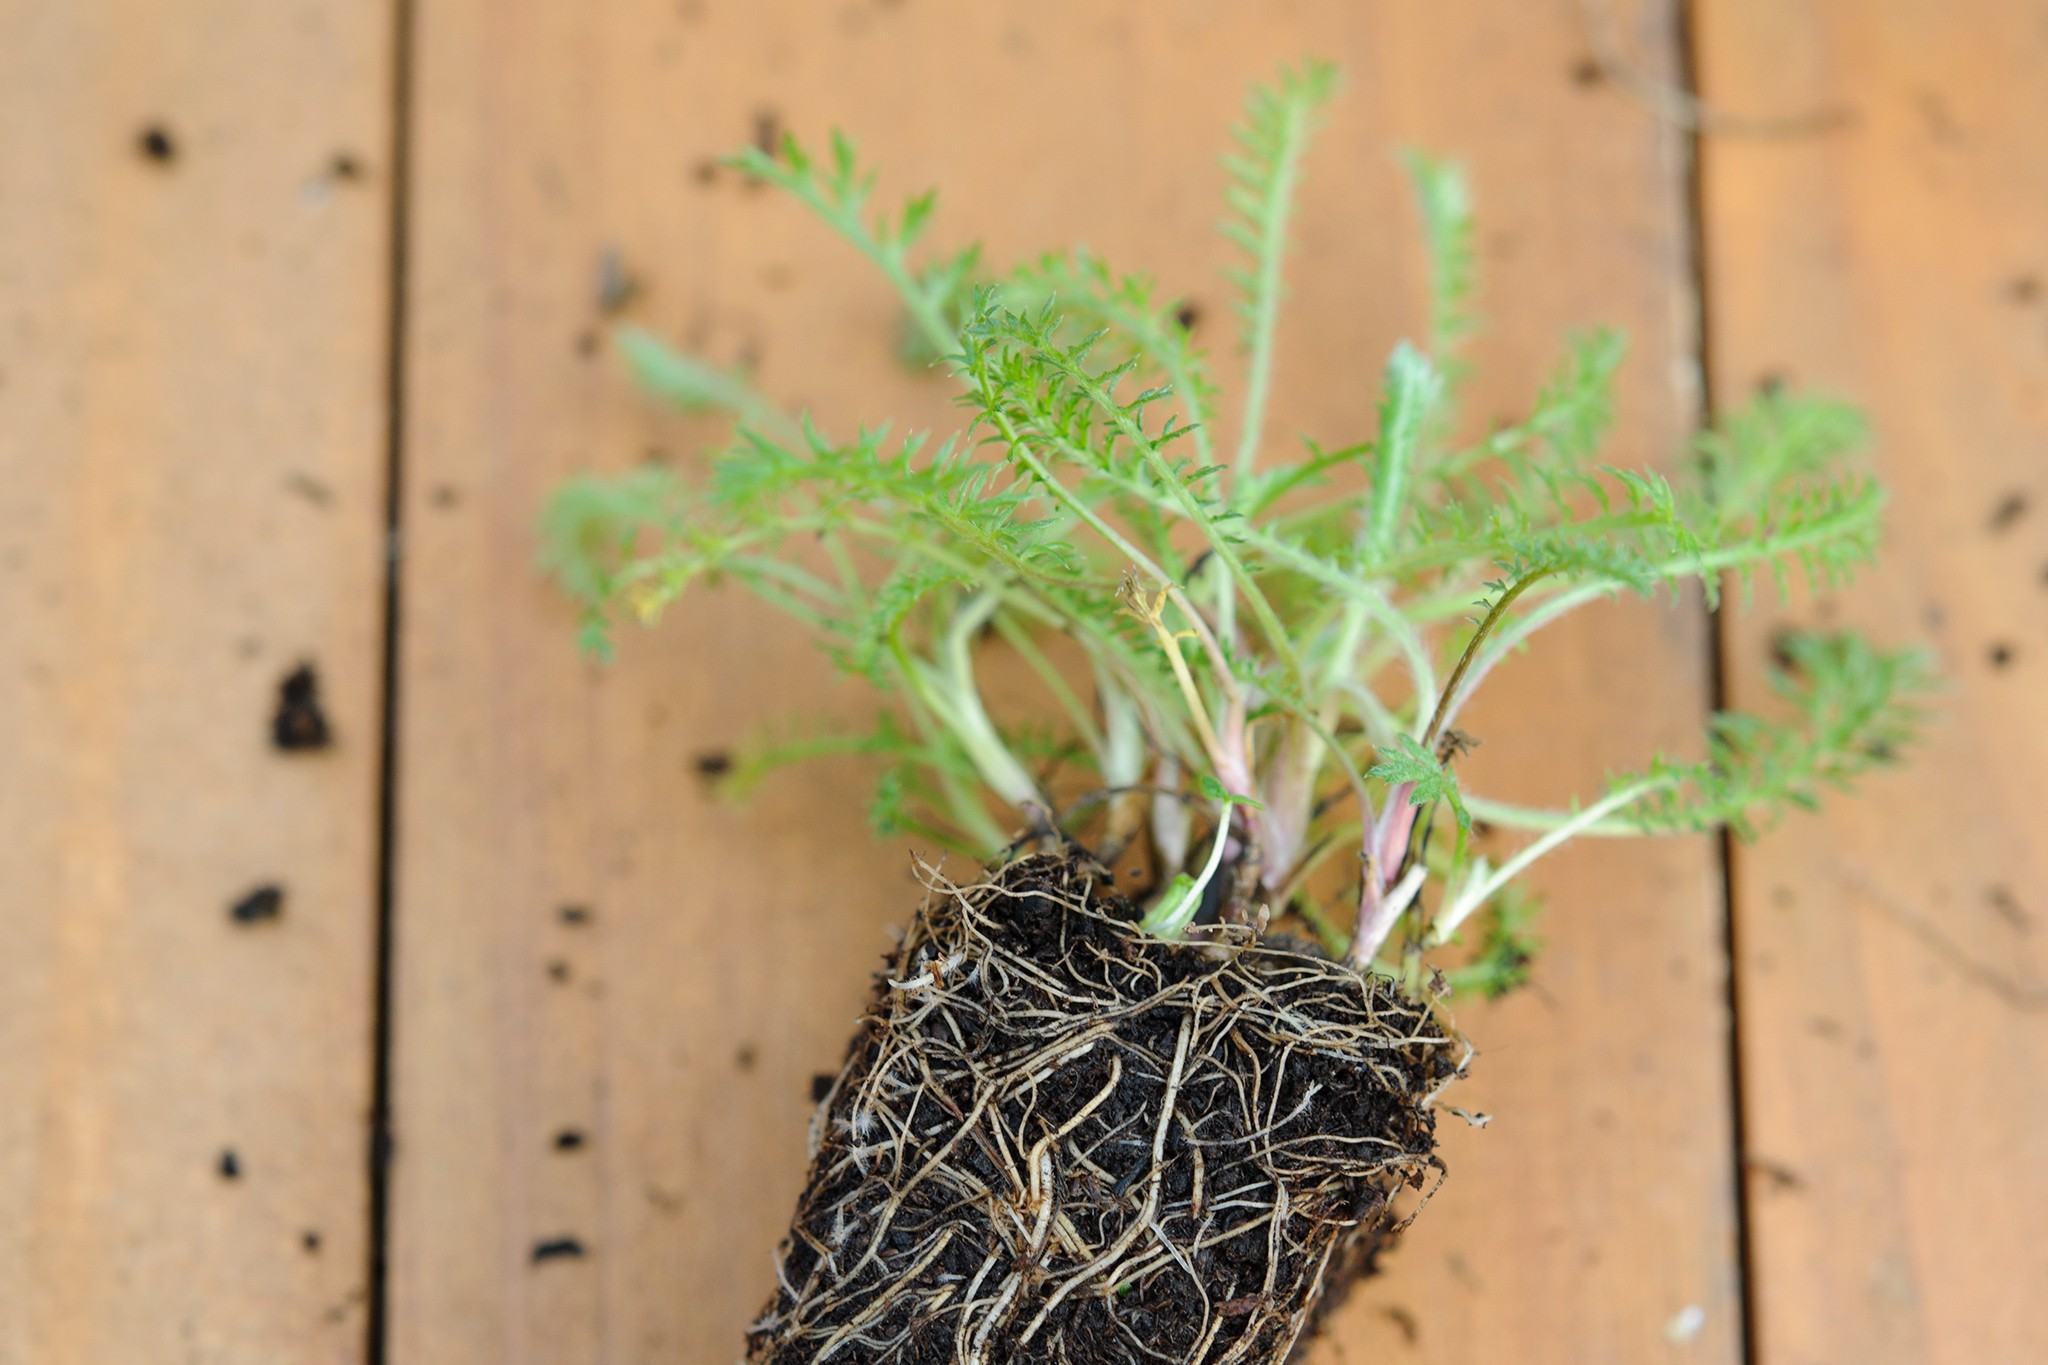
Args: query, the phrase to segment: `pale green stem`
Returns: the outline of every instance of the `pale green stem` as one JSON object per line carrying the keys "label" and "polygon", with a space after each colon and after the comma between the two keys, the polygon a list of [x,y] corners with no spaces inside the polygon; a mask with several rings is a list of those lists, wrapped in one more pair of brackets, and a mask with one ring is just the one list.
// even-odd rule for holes
{"label": "pale green stem", "polygon": [[[948,818],[970,838],[980,842],[979,856],[990,857],[1005,845],[1009,837],[990,815],[978,794],[962,783],[945,762],[933,762],[929,766],[938,784]],[[895,663],[907,681],[903,690],[904,707],[920,737],[934,752],[942,741],[936,732],[940,724],[926,708],[922,691],[916,684],[907,660],[899,654]]]}
{"label": "pale green stem", "polygon": [[984,781],[1002,799],[1017,808],[1048,805],[1030,774],[1013,755],[988,716],[973,677],[971,637],[998,605],[992,595],[980,594],[962,605],[940,646],[943,671],[909,656],[899,641],[894,645],[901,671],[934,716],[946,725],[963,747]]}
{"label": "pale green stem", "polygon": [[1337,636],[1323,674],[1322,690],[1326,693],[1335,689],[1345,680],[1354,676],[1354,669],[1365,623],[1364,607],[1355,600],[1347,599],[1343,604]]}
{"label": "pale green stem", "polygon": [[727,562],[728,567],[740,572],[757,574],[803,592],[827,604],[839,605],[845,602],[845,594],[825,580],[785,561],[763,556],[737,556]]}
{"label": "pale green stem", "polygon": [[1361,579],[1351,577],[1290,546],[1247,528],[1243,541],[1276,561],[1357,602],[1396,642],[1407,665],[1416,696],[1424,697],[1436,695],[1435,671],[1425,642],[1413,623],[1377,589]]}
{"label": "pale green stem", "polygon": [[1273,704],[1297,720],[1322,741],[1328,753],[1337,760],[1354,792],[1364,813],[1371,816],[1372,804],[1362,771],[1321,718],[1287,697],[1277,696],[1272,698]]}
{"label": "pale green stem", "polygon": [[1096,687],[1103,714],[1101,761],[1102,777],[1106,786],[1115,787],[1135,786],[1142,781],[1147,742],[1137,702],[1115,683],[1098,660],[1096,668]]}
{"label": "pale green stem", "polygon": [[[1538,831],[1552,830],[1578,819],[1581,811],[1523,806],[1468,794],[1463,801],[1474,819],[1499,828]],[[1640,826],[1623,819],[1607,819],[1590,826],[1581,826],[1577,831],[1578,837],[1624,837],[1643,836],[1649,832]]]}
{"label": "pale green stem", "polygon": [[1366,728],[1367,739],[1377,748],[1391,743],[1395,734],[1406,732],[1397,716],[1378,699],[1368,686],[1348,680],[1338,685],[1339,689],[1357,704],[1360,717]]}
{"label": "pale green stem", "polygon": [[1028,630],[1006,613],[997,613],[993,619],[995,630],[1024,660],[1066,714],[1101,766],[1107,763],[1107,751],[1103,736],[1098,730],[1088,709],[1073,691],[1064,677],[1030,637]]}
{"label": "pale green stem", "polygon": [[1427,868],[1421,863],[1416,863],[1383,895],[1374,895],[1369,883],[1379,872],[1368,857],[1366,871],[1368,886],[1362,900],[1358,929],[1348,954],[1348,960],[1361,971],[1369,966],[1419,892],[1427,875]]}
{"label": "pale green stem", "polygon": [[1213,565],[1212,574],[1216,604],[1216,630],[1220,640],[1235,645],[1236,629],[1235,615],[1236,603],[1235,584],[1226,565],[1214,557],[1209,561]]}
{"label": "pale green stem", "polygon": [[[990,409],[990,415],[1010,445],[1012,455],[1026,465],[1045,488],[1154,581],[1182,615],[1207,656],[1224,701],[1229,744],[1212,725],[1170,635],[1166,635],[1168,658],[1188,698],[1191,715],[1214,763],[1232,789],[1244,787],[1249,776],[1248,755],[1244,754],[1240,720],[1244,711],[1242,693],[1214,633],[1174,579],[1112,527],[1070,489],[1056,479],[1005,414]],[[1162,622],[1152,620],[1156,631],[1166,632]],[[1249,796],[1248,789],[1236,793]]]}
{"label": "pale green stem", "polygon": [[849,595],[860,594],[866,590],[858,568],[842,537],[835,534],[820,534],[818,538],[822,543],[840,577],[843,589]]}
{"label": "pale green stem", "polygon": [[[1161,938],[1178,939],[1198,911],[1204,890],[1220,866],[1230,832],[1231,802],[1218,803],[1216,836],[1203,871],[1195,878],[1178,877],[1169,886],[1166,897],[1141,920],[1141,928]],[[1176,897],[1175,888],[1185,885]]]}
{"label": "pale green stem", "polygon": [[1674,785],[1676,778],[1651,778],[1620,788],[1525,846],[1498,868],[1487,872],[1482,861],[1438,914],[1433,933],[1435,942],[1445,942],[1467,918],[1534,863],[1579,834],[1597,826],[1608,817],[1651,794]]}

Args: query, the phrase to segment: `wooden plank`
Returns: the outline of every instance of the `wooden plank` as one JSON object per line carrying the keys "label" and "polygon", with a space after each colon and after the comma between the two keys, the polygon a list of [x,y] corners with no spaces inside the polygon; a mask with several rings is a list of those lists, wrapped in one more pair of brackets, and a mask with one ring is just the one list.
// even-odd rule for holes
{"label": "wooden plank", "polygon": [[1996,0],[1958,13],[1940,4],[1715,0],[1698,11],[1704,93],[1731,112],[1770,113],[1837,107],[1854,116],[1841,131],[1808,138],[1712,141],[1704,163],[1712,358],[1720,400],[1733,402],[1767,373],[1822,387],[1868,407],[1879,439],[1874,463],[1893,489],[1885,565],[1842,597],[1759,613],[1728,634],[1739,678],[1754,679],[1777,625],[1856,622],[1890,643],[1930,642],[1950,677],[1941,721],[1911,769],[1737,854],[1735,880],[1761,1362],[2040,1359],[2048,1334],[2026,1297],[2048,1279],[2048,1099],[2038,1081],[2048,1070],[2048,842],[2040,837],[2040,773],[2048,763],[2040,678],[2048,660],[2048,355],[2041,220],[2048,199],[2047,96],[2038,77],[2048,42],[2039,6]]}
{"label": "wooden plank", "polygon": [[[392,1360],[399,1365],[729,1358],[766,1292],[770,1253],[800,1181],[809,1076],[835,1064],[885,937],[915,899],[904,849],[875,845],[862,828],[863,775],[826,765],[731,810],[702,791],[693,761],[791,713],[864,714],[866,698],[829,680],[798,631],[736,596],[700,595],[603,673],[574,658],[570,611],[535,580],[533,523],[544,497],[572,469],[696,452],[706,432],[656,416],[607,360],[578,357],[598,324],[594,283],[608,248],[645,284],[635,315],[725,362],[751,357],[767,390],[844,429],[861,418],[951,419],[943,386],[897,367],[887,289],[791,206],[699,167],[772,121],[817,137],[835,120],[856,130],[899,190],[944,186],[942,239],[981,233],[997,260],[1077,238],[1191,292],[1226,356],[1215,159],[1245,86],[1305,52],[1347,64],[1351,90],[1316,156],[1301,224],[1298,304],[1284,332],[1278,426],[1337,436],[1370,426],[1372,376],[1393,340],[1420,325],[1419,254],[1391,149],[1402,139],[1468,156],[1481,192],[1494,333],[1483,349],[1483,417],[1531,396],[1568,325],[1615,320],[1637,337],[1624,399],[1623,450],[1669,451],[1694,407],[1681,139],[1572,73],[1585,44],[1568,11],[1506,2],[1431,10],[1321,3],[1249,16],[1191,7],[1135,20],[1088,6],[840,6],[567,7],[530,0],[440,0],[423,8],[406,505],[410,565],[404,647]],[[1487,1133],[1450,1133],[1451,1182],[1381,1282],[1347,1306],[1321,1359],[1649,1359],[1688,1303],[1706,1310],[1692,1359],[1730,1361],[1739,1340],[1718,887],[1713,849],[1694,840],[1562,859],[1544,881],[1558,903],[1542,990],[1470,1020],[1487,1051],[1467,1100],[1502,1116]],[[1564,628],[1480,717],[1486,773],[1501,796],[1554,799],[1695,730],[1704,711],[1705,637],[1699,612],[1619,608]],[[1662,71],[1675,47],[1671,6],[1629,10],[1629,33]],[[566,1237],[585,1253],[535,1259],[539,1245]]]}
{"label": "wooden plank", "polygon": [[[56,5],[11,1],[0,5],[0,761],[0,825],[10,839],[0,897],[0,1361],[343,1361],[362,1355],[380,707],[390,43],[387,7],[326,2],[259,8],[213,0],[168,7],[126,0]],[[269,735],[280,679],[304,659],[315,663],[334,741],[327,750],[280,754]],[[280,921],[238,927],[229,903],[271,881],[285,890]]]}

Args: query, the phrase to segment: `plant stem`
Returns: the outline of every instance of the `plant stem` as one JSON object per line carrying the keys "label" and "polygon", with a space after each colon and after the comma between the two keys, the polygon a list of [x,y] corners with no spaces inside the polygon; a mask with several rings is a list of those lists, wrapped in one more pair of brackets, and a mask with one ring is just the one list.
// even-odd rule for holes
{"label": "plant stem", "polygon": [[1532,864],[1573,837],[1596,826],[1607,817],[1653,793],[1674,785],[1674,778],[1650,778],[1616,790],[1524,847],[1497,869],[1487,873],[1482,862],[1439,913],[1431,936],[1436,943],[1445,942],[1460,924],[1502,888]]}
{"label": "plant stem", "polygon": [[[1162,938],[1178,938],[1199,909],[1204,890],[1219,868],[1230,833],[1232,802],[1222,801],[1217,806],[1217,830],[1207,862],[1199,876],[1191,880],[1180,876],[1169,886],[1167,895],[1141,922],[1141,927]],[[1176,898],[1172,892],[1183,881],[1189,882]]]}
{"label": "plant stem", "polygon": [[1072,690],[1065,678],[1030,637],[1030,632],[1007,613],[999,612],[992,618],[995,630],[1027,664],[1066,714],[1101,766],[1105,764],[1107,755],[1104,738],[1087,709]]}
{"label": "plant stem", "polygon": [[1532,585],[1548,575],[1549,570],[1541,570],[1525,575],[1510,586],[1497,598],[1465,647],[1443,689],[1432,718],[1418,740],[1426,748],[1433,746],[1453,707],[1453,702],[1479,648],[1514,601]]}
{"label": "plant stem", "polygon": [[961,605],[941,645],[942,671],[910,656],[899,638],[891,643],[900,669],[934,716],[944,723],[968,753],[983,781],[1002,799],[1017,808],[1048,805],[1034,779],[1010,751],[987,714],[973,676],[971,638],[998,605],[992,596],[983,592]]}
{"label": "plant stem", "polygon": [[[1141,590],[1134,587],[1127,597],[1134,603],[1133,611],[1154,633],[1162,647],[1204,751],[1220,774],[1237,765],[1211,721],[1207,708],[1180,652],[1179,635],[1169,629],[1162,619],[1159,608],[1166,595],[1162,592],[1158,601],[1146,602]],[[1223,779],[1228,784],[1233,779],[1227,773]]]}
{"label": "plant stem", "polygon": [[[1528,807],[1467,794],[1464,798],[1466,807],[1475,819],[1499,828],[1538,831],[1552,830],[1579,819],[1581,811]],[[1608,819],[1589,826],[1581,825],[1577,831],[1579,837],[1640,837],[1649,832],[1625,820]]]}
{"label": "plant stem", "polygon": [[1427,876],[1427,868],[1419,862],[1411,867],[1392,888],[1382,894],[1373,891],[1372,886],[1380,875],[1374,858],[1369,854],[1366,859],[1367,894],[1363,894],[1358,929],[1351,946],[1349,960],[1362,971],[1370,964],[1391,934],[1401,915],[1413,901]]}

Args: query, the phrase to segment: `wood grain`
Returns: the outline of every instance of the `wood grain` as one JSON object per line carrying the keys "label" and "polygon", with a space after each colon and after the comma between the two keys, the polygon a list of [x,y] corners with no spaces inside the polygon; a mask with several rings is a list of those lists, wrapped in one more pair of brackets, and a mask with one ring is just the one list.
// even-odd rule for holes
{"label": "wood grain", "polygon": [[[7,2],[0,5],[0,756],[0,1167],[0,1361],[340,1362],[362,1357],[381,648],[390,42],[385,6]],[[279,679],[302,659],[316,662],[336,742],[325,752],[280,755],[268,735]],[[245,929],[230,922],[229,903],[266,881],[285,888],[283,919]]]}
{"label": "wood grain", "polygon": [[[654,413],[595,349],[599,259],[613,249],[645,286],[633,314],[723,363],[754,359],[766,390],[843,430],[864,417],[951,423],[943,386],[899,369],[887,289],[790,205],[702,166],[772,122],[817,138],[835,121],[857,131],[897,191],[943,186],[941,239],[980,236],[998,261],[1077,238],[1192,295],[1210,345],[1229,356],[1214,162],[1246,85],[1305,52],[1342,60],[1351,89],[1312,162],[1274,425],[1336,438],[1369,429],[1375,376],[1393,340],[1421,326],[1420,254],[1391,152],[1403,140],[1467,157],[1480,190],[1493,333],[1482,349],[1481,418],[1528,400],[1570,325],[1620,322],[1637,342],[1623,397],[1621,454],[1662,459],[1697,406],[1681,139],[1608,90],[1573,80],[1586,42],[1566,6],[1191,5],[1137,19],[1084,4],[570,7],[533,0],[440,0],[422,7],[406,432],[408,569],[403,657],[392,1348],[395,1365],[729,1359],[766,1291],[770,1252],[799,1185],[809,1076],[835,1064],[891,921],[915,903],[906,852],[865,835],[863,774],[830,765],[776,783],[740,810],[713,801],[694,763],[791,714],[865,715],[868,699],[834,682],[796,629],[734,596],[701,595],[600,673],[574,657],[570,612],[537,581],[532,526],[544,496],[573,469],[697,455],[708,432]],[[1317,1359],[1584,1361],[1659,1359],[1667,1321],[1691,1303],[1706,1314],[1687,1359],[1732,1361],[1739,1338],[1718,875],[1711,846],[1696,841],[1574,854],[1543,878],[1556,906],[1540,989],[1469,1020],[1485,1051],[1465,1102],[1500,1115],[1490,1130],[1449,1134],[1452,1180],[1379,1282],[1347,1305]],[[1698,728],[1708,669],[1699,610],[1617,608],[1570,623],[1477,713],[1487,784],[1501,796],[1558,799]],[[1676,43],[1671,6],[1627,8],[1627,33],[1650,68],[1668,72]],[[583,1254],[535,1255],[568,1237]]]}
{"label": "wood grain", "polygon": [[1997,0],[1967,9],[1897,0],[1786,5],[1718,0],[1699,8],[1699,53],[1706,96],[1730,111],[1773,113],[1832,106],[1850,115],[1840,131],[1799,139],[1711,141],[1703,166],[1716,399],[1731,404],[1768,373],[1824,388],[1868,407],[1878,435],[1875,464],[1893,489],[1884,566],[1842,596],[1757,613],[1728,632],[1738,702],[1751,700],[1774,627],[1856,622],[1892,645],[1922,642],[1937,650],[1949,680],[1938,726],[1910,769],[1738,853],[1735,864],[1760,1361],[1955,1362],[2043,1358],[2048,1334],[2033,1298],[2048,1277],[2048,1103],[2039,1081],[2048,1071],[2048,842],[2040,835],[2048,617],[2048,261],[2041,229],[2048,198],[2048,93],[2037,76],[2048,53],[2048,20],[2038,6]]}

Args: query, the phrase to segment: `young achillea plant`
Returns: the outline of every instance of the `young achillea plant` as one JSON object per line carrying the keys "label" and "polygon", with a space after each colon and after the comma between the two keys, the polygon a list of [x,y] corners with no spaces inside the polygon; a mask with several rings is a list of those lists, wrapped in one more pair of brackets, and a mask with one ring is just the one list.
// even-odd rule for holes
{"label": "young achillea plant", "polygon": [[[615,608],[649,620],[697,579],[735,580],[814,627],[838,666],[875,684],[893,705],[872,733],[764,746],[733,780],[809,754],[857,751],[883,763],[872,823],[974,856],[984,869],[961,885],[940,878],[894,954],[813,1127],[813,1163],[750,1361],[1278,1362],[1392,1226],[1392,1197],[1434,1169],[1434,1103],[1466,1061],[1445,1003],[1462,990],[1496,995],[1523,981],[1533,947],[1519,874],[1572,837],[1750,827],[1894,757],[1916,729],[1926,665],[1844,634],[1784,641],[1778,717],[1717,716],[1698,759],[1656,758],[1567,810],[1522,809],[1461,788],[1459,715],[1495,667],[1549,623],[1600,598],[1791,573],[1834,584],[1873,552],[1882,493],[1843,462],[1863,434],[1851,410],[1770,392],[1699,440],[1683,480],[1596,464],[1623,345],[1611,332],[1577,337],[1526,419],[1463,442],[1453,406],[1475,293],[1467,192],[1453,167],[1410,158],[1433,258],[1430,351],[1403,343],[1388,360],[1374,437],[1277,458],[1264,426],[1291,198],[1334,71],[1310,64],[1255,92],[1226,169],[1245,351],[1243,420],[1220,432],[1207,361],[1151,287],[1082,252],[1056,253],[990,280],[974,252],[920,259],[932,196],[874,215],[871,176],[840,137],[822,162],[794,143],[733,158],[743,172],[792,193],[876,265],[903,296],[918,352],[956,375],[969,421],[944,442],[867,430],[843,440],[636,330],[620,341],[647,385],[680,405],[731,411],[736,433],[701,486],[657,468],[565,488],[546,522],[549,563],[587,608],[587,643],[601,652]],[[982,653],[1009,649],[1042,680],[1057,722],[1028,730],[997,723],[976,684]],[[1135,899],[1118,895],[1108,865],[1143,850],[1154,877]],[[1498,865],[1473,848],[1475,819],[1527,835]],[[1093,695],[1046,652],[1052,636],[1077,646]]]}

